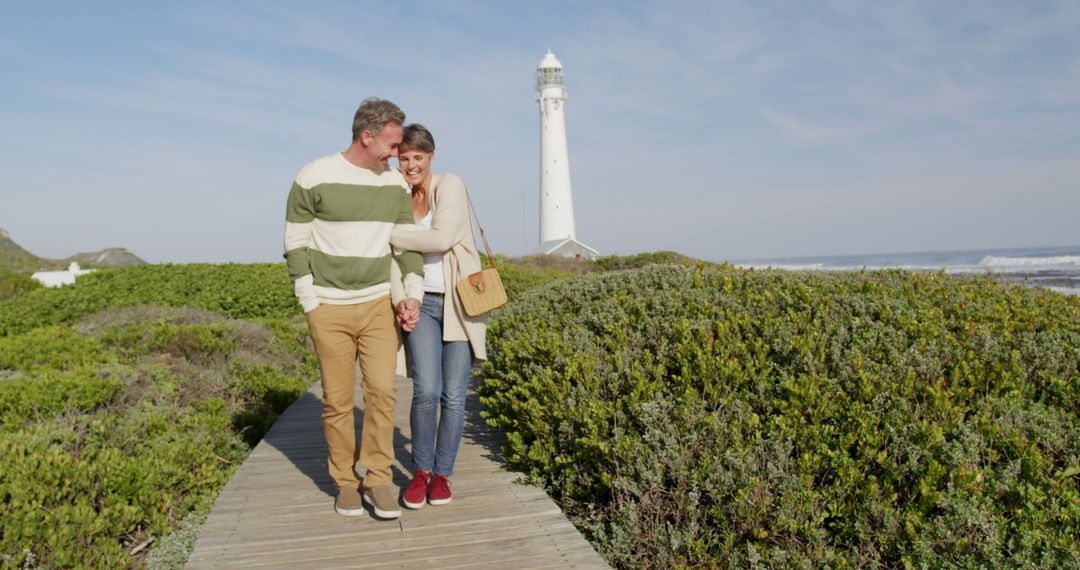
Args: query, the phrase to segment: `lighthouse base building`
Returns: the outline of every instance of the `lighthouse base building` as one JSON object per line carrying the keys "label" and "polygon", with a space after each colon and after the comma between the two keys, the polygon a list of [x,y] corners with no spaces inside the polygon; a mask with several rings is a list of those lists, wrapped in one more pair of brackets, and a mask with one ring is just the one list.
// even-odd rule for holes
{"label": "lighthouse base building", "polygon": [[572,238],[547,242],[541,245],[541,252],[546,255],[566,257],[571,257],[581,259],[594,259],[600,255],[596,250]]}

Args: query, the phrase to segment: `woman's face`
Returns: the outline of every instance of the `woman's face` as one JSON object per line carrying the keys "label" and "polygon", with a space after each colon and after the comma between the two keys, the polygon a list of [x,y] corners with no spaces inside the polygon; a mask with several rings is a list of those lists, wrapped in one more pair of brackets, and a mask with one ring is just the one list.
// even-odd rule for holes
{"label": "woman's face", "polygon": [[400,147],[398,154],[399,167],[407,183],[411,186],[415,186],[427,181],[431,176],[430,167],[433,157],[433,153],[428,153],[414,147]]}

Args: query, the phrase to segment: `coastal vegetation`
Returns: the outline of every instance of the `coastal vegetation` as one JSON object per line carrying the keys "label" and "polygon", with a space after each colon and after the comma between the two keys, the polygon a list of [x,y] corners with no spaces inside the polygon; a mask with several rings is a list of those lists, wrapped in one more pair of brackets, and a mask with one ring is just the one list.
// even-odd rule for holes
{"label": "coastal vegetation", "polygon": [[[616,567],[1077,567],[1080,530],[1080,298],[983,280],[904,272],[812,273],[742,270],[664,252],[583,262],[538,257],[496,260],[512,302],[493,316],[489,336],[491,361],[482,368],[480,390],[488,422],[507,431],[507,461],[547,488],[603,555]],[[317,364],[283,264],[191,264],[106,269],[81,277],[76,286],[43,289],[17,272],[0,274],[0,346],[0,567],[180,567],[214,498],[281,411],[318,379]]]}
{"label": "coastal vegetation", "polygon": [[[696,260],[668,250],[625,256],[606,256],[588,261],[584,261],[567,258],[538,255],[509,259],[502,256],[497,256],[496,263],[510,300],[516,299],[529,290],[549,282],[575,276],[618,269],[635,269],[655,264],[665,264],[715,266],[711,263]],[[483,261],[484,267],[489,266],[486,257]]]}
{"label": "coastal vegetation", "polygon": [[16,273],[0,265],[0,301],[33,289],[40,288],[43,286],[32,279],[29,274],[23,273]]}
{"label": "coastal vegetation", "polygon": [[[233,472],[282,411],[317,378],[317,363],[307,343],[306,325],[293,299],[283,264],[143,266],[103,271],[80,277],[77,285],[55,289],[29,288],[0,303],[0,498],[0,567],[89,567],[116,568],[133,566],[180,567],[191,547],[177,548],[170,541],[206,511]],[[156,552],[173,554],[149,559]]]}
{"label": "coastal vegetation", "polygon": [[493,318],[480,393],[488,422],[507,431],[507,460],[548,489],[606,558],[617,567],[688,568],[1080,567],[1080,298],[976,278],[896,271],[840,273],[760,271],[721,267],[659,266],[592,274],[535,288]]}
{"label": "coastal vegetation", "polygon": [[[181,568],[214,498],[282,411],[318,379],[317,361],[308,338],[306,322],[294,297],[284,264],[241,264],[140,265],[119,269],[105,269],[80,277],[76,285],[45,289],[31,279],[21,263],[11,269],[0,264],[0,471],[0,567],[26,568],[77,567]],[[513,265],[512,259],[504,273],[507,286],[517,292],[568,276],[571,272]]]}

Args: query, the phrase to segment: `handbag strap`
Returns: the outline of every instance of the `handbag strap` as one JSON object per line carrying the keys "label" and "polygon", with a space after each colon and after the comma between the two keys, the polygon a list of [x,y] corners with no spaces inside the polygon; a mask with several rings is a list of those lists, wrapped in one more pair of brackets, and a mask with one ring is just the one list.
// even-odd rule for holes
{"label": "handbag strap", "polygon": [[[495,258],[486,237],[484,230],[480,224],[473,204],[471,200],[471,196],[466,185],[462,180],[462,185],[465,191],[471,214],[471,219],[474,220],[482,238],[489,264],[494,269],[496,265]],[[431,190],[433,194],[437,193],[439,185],[443,178],[440,176],[439,181],[435,183]],[[459,276],[461,273],[460,264],[455,255],[455,263]],[[469,223],[471,228],[472,222]]]}
{"label": "handbag strap", "polygon": [[489,263],[489,264],[493,269],[496,265],[494,255],[486,237],[485,232],[478,219],[469,192],[463,181],[463,186],[465,190],[472,217],[476,224],[481,236]]}

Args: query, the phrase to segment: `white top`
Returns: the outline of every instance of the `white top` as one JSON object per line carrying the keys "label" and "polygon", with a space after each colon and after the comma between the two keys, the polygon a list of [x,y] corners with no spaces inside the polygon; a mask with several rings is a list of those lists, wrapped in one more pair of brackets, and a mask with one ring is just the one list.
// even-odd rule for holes
{"label": "white top", "polygon": [[[424,260],[424,276],[422,288],[426,292],[441,293],[445,293],[445,287],[442,260],[444,252],[431,252],[423,254]],[[421,219],[416,221],[416,225],[418,229],[428,230],[432,228],[433,210],[429,209],[428,213]]]}
{"label": "white top", "polygon": [[562,69],[563,67],[561,63],[555,56],[550,49],[549,49],[543,58],[540,62],[538,66],[539,69],[551,68],[555,68]]}

